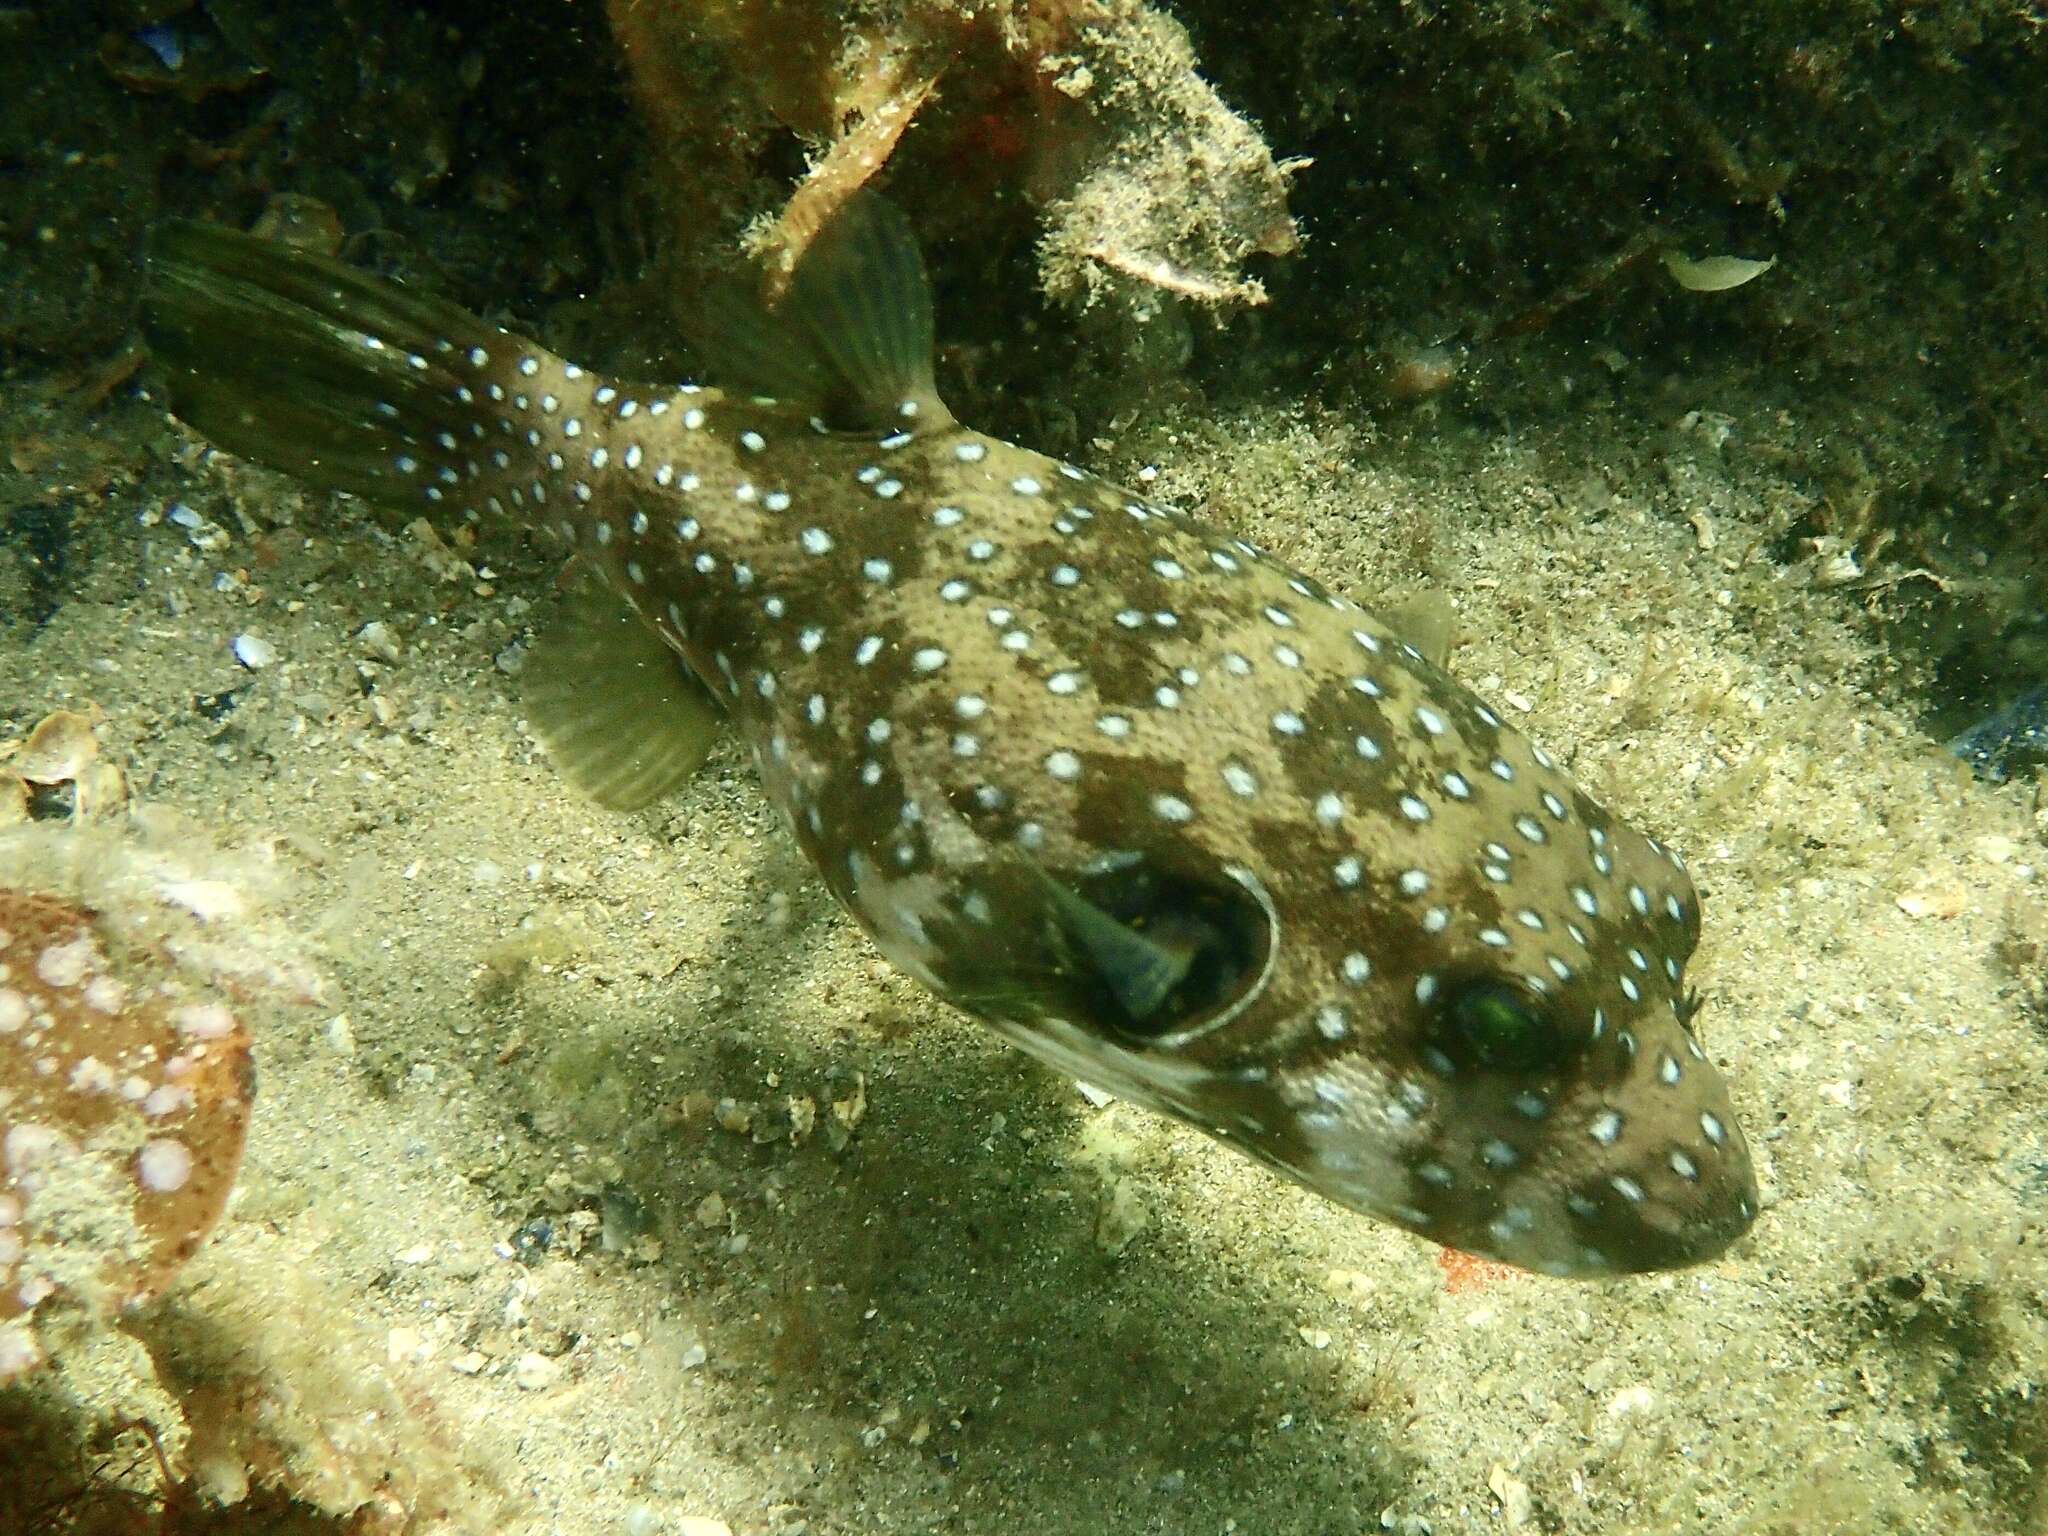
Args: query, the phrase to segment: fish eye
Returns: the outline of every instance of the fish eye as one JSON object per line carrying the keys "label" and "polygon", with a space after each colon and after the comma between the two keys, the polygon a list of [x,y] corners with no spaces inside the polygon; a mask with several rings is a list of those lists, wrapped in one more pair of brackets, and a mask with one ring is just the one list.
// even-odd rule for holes
{"label": "fish eye", "polygon": [[1085,1014],[1117,1034],[1149,1042],[1199,1026],[1223,1012],[1261,972],[1269,943],[1267,916],[1250,894],[1229,881],[1213,883],[1176,874],[1139,859],[1121,867],[1048,882],[1053,894],[1052,913],[1063,954],[1060,969]]}
{"label": "fish eye", "polygon": [[1496,977],[1484,977],[1468,981],[1447,991],[1431,1020],[1433,1043],[1458,1066],[1472,1070],[1522,1074],[1555,1068],[1563,1062],[1570,1044],[1553,1019],[1520,989]]}

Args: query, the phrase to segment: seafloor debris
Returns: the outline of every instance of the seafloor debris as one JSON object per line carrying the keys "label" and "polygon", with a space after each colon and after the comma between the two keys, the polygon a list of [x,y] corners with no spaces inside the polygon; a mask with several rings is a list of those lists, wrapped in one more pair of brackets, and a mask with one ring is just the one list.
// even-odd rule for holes
{"label": "seafloor debris", "polygon": [[235,1179],[247,1123],[252,1079],[248,1036],[232,1012],[140,956],[120,954],[89,910],[53,897],[0,888],[0,1382],[34,1366],[40,1353],[25,1319],[53,1298],[105,1317],[157,1294],[217,1221]]}
{"label": "seafloor debris", "polygon": [[[192,26],[167,16],[130,32],[109,31],[101,35],[98,49],[99,61],[108,74],[123,86],[142,95],[170,95],[194,106],[215,95],[246,92],[266,77],[262,67],[233,55],[207,25]],[[192,10],[188,5],[169,7],[172,12]]]}
{"label": "seafloor debris", "polygon": [[[809,173],[761,238],[771,283],[847,199],[887,165],[896,167],[913,123],[920,141],[914,174],[945,179],[944,205],[983,220],[988,195],[1015,191],[1046,211],[1047,228],[1040,246],[1042,280],[1053,295],[1085,303],[1120,278],[1209,305],[1262,303],[1264,289],[1242,269],[1248,256],[1291,253],[1298,240],[1286,203],[1286,180],[1301,162],[1276,163],[1255,129],[1225,105],[1196,71],[1193,51],[1180,25],[1136,0],[911,0],[896,8],[851,11],[821,0],[610,0],[609,13],[636,98],[657,144],[671,228],[703,230],[742,201],[743,151],[775,126],[796,134],[813,150]],[[724,101],[703,87],[707,64],[723,65],[735,83]]]}
{"label": "seafloor debris", "polygon": [[2006,706],[1947,741],[1947,750],[1966,762],[1977,777],[1997,783],[2048,764],[2048,686],[2026,690]]}
{"label": "seafloor debris", "polygon": [[[80,1524],[79,1510],[136,1512],[120,1529],[396,1532],[504,1530],[491,1483],[455,1465],[427,1401],[411,1391],[322,1286],[246,1241],[216,1241],[179,1270],[220,1215],[236,1175],[250,1103],[249,1025],[274,1004],[318,1001],[324,988],[304,946],[277,916],[286,884],[273,846],[225,847],[195,821],[144,805],[115,828],[46,823],[0,830],[0,1384],[0,1499],[0,1532],[114,1530],[114,1523]],[[175,1278],[178,1304],[129,1311]],[[18,1511],[8,1496],[23,1487],[42,1499]],[[138,1433],[163,1454],[149,1467]],[[128,1469],[103,1449],[126,1444]]]}
{"label": "seafloor debris", "polygon": [[1775,266],[1776,257],[1757,260],[1728,255],[1719,255],[1695,259],[1675,249],[1665,251],[1662,259],[1667,272],[1679,287],[1696,292],[1720,292],[1745,285]]}
{"label": "seafloor debris", "polygon": [[126,781],[117,764],[101,756],[95,730],[99,714],[59,709],[42,718],[25,738],[0,742],[0,827],[29,819],[40,795],[69,787],[71,820],[81,821],[119,807],[126,799]]}

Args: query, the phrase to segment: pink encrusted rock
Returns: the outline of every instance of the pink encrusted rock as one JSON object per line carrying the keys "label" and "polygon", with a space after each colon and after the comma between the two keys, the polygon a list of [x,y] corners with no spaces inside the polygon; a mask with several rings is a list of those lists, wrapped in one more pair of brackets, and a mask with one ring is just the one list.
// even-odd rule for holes
{"label": "pink encrusted rock", "polygon": [[214,998],[194,993],[144,957],[113,957],[92,912],[54,897],[0,888],[0,1383],[34,1366],[39,1354],[21,1319],[54,1297],[106,1316],[158,1294],[219,1218],[240,1164],[252,1087],[250,1041],[231,1011]]}

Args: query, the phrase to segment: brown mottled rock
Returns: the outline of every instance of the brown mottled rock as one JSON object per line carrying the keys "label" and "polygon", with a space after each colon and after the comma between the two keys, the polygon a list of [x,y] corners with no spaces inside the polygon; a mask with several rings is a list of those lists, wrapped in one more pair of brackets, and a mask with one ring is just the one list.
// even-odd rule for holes
{"label": "brown mottled rock", "polygon": [[143,954],[115,954],[90,910],[46,895],[0,888],[0,1382],[36,1364],[38,1349],[22,1320],[54,1298],[106,1316],[159,1294],[220,1217],[240,1164],[252,1089],[249,1036],[232,1012],[218,1000],[178,981]]}

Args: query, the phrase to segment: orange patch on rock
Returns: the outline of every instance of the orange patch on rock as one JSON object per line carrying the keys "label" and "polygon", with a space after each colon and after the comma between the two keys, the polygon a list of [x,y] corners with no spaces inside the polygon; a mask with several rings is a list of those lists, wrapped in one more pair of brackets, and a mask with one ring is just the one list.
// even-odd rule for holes
{"label": "orange patch on rock", "polygon": [[1440,1247],[1436,1254],[1436,1261],[1444,1276],[1446,1290],[1449,1295],[1464,1295],[1482,1290],[1491,1283],[1514,1274],[1512,1267],[1452,1248]]}

